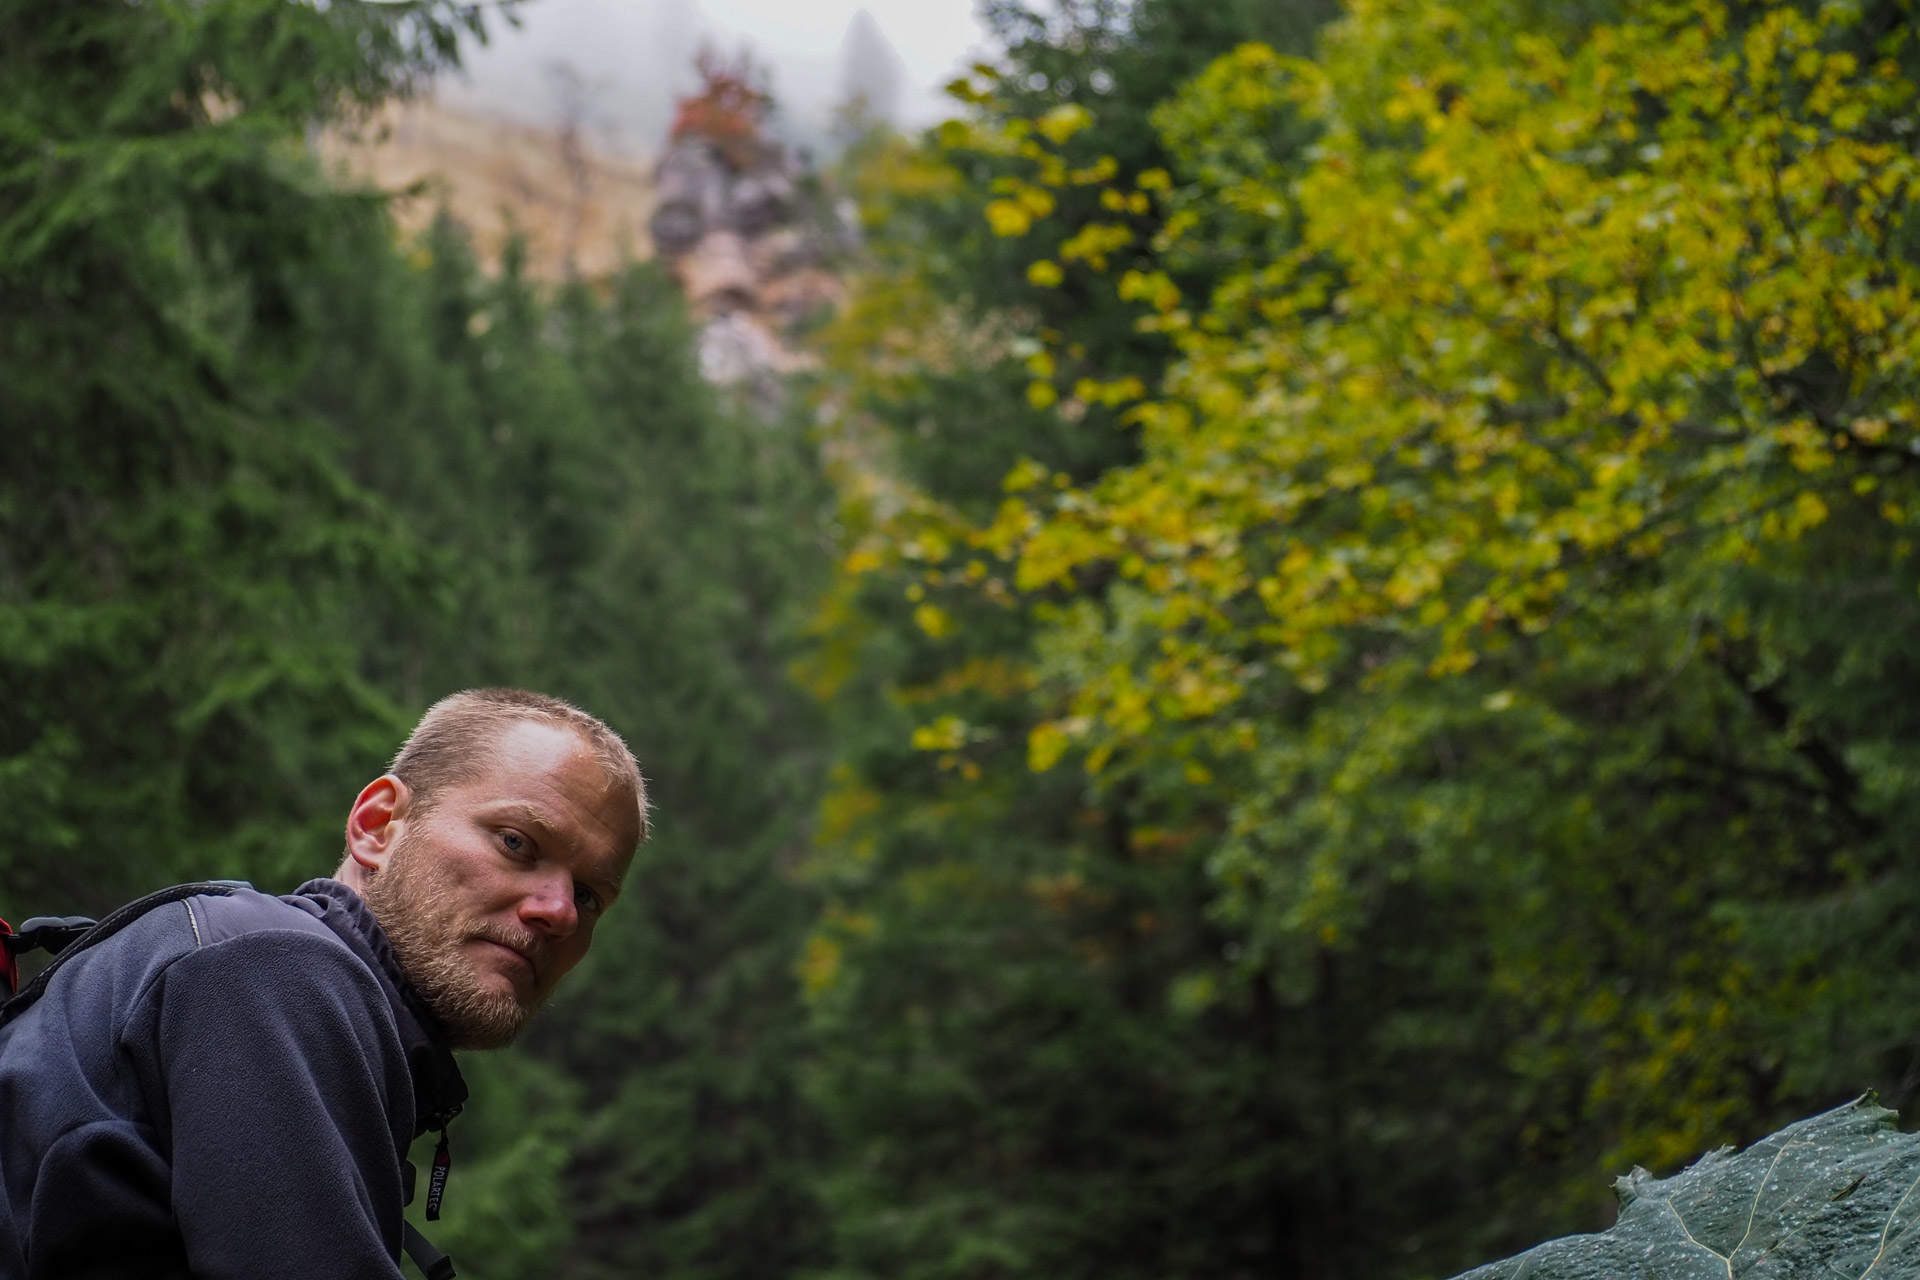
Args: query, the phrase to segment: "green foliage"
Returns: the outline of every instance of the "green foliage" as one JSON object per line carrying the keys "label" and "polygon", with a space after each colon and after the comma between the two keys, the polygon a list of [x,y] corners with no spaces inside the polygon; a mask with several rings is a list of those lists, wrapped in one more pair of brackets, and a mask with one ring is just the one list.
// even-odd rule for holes
{"label": "green foliage", "polygon": [[[459,228],[442,220],[407,259],[375,245],[338,253],[343,272],[315,302],[329,338],[307,381],[358,481],[403,514],[440,571],[441,607],[423,618],[409,601],[371,602],[361,617],[377,640],[368,656],[416,702],[441,689],[497,680],[546,688],[594,709],[622,732],[644,763],[659,812],[655,830],[589,963],[511,1057],[568,1083],[569,1093],[479,1102],[458,1126],[462,1154],[450,1206],[472,1173],[482,1200],[438,1232],[470,1274],[623,1274],[632,1268],[700,1275],[786,1275],[817,1248],[818,1210],[793,1169],[814,1143],[792,1076],[799,1011],[790,964],[808,904],[777,871],[813,798],[813,712],[783,672],[820,561],[810,527],[820,495],[802,435],[789,425],[739,421],[721,413],[692,366],[690,336],[671,283],[656,267],[637,266],[599,289],[573,285],[551,298],[512,269],[493,281],[479,275]],[[547,1207],[509,1249],[490,1210],[495,1181]]]}
{"label": "green foliage", "polygon": [[[430,1224],[424,1220],[424,1193],[407,1210],[416,1227],[453,1258],[463,1275],[513,1277],[551,1273],[554,1259],[564,1255],[573,1234],[575,1217],[567,1203],[563,1176],[582,1129],[577,1085],[538,1057],[516,1051],[463,1058],[462,1073],[472,1091],[467,1114],[448,1136],[453,1162],[441,1221]],[[424,1188],[439,1135],[430,1134],[415,1143],[410,1157]]]}
{"label": "green foliage", "polygon": [[349,483],[313,420],[276,403],[309,342],[293,298],[335,225],[368,216],[365,199],[326,191],[302,153],[301,130],[328,112],[368,103],[442,64],[476,11],[459,7],[232,3],[199,5],[9,4],[0,9],[0,69],[9,88],[0,117],[0,369],[0,761],[0,795],[22,818],[5,852],[8,906],[104,909],[145,884],[216,874],[282,879],[318,801],[401,723],[392,702],[362,676],[348,619],[353,594],[408,595],[420,591],[419,559],[391,520]]}
{"label": "green foliage", "polygon": [[0,302],[0,800],[19,816],[0,857],[0,915],[106,909],[164,883],[222,874],[281,890],[336,866],[342,810],[432,698],[474,683],[520,683],[579,700],[621,730],[646,765],[661,820],[593,957],[526,1045],[471,1065],[477,1100],[452,1133],[457,1159],[438,1239],[472,1276],[662,1272],[718,1276],[785,1276],[813,1255],[821,1234],[817,1204],[793,1170],[813,1141],[793,1076],[800,1008],[792,968],[809,904],[781,872],[814,802],[816,715],[785,675],[824,558],[816,532],[821,486],[802,430],[728,415],[698,378],[677,293],[660,270],[639,265],[600,285],[538,286],[514,266],[489,279],[450,220],[402,247],[378,197],[331,185],[307,151],[307,131],[410,87],[478,29],[475,6],[222,0],[190,4],[0,5]]}
{"label": "green foliage", "polygon": [[[866,1155],[835,1188],[848,1261],[863,1271],[1215,1273],[1260,1265],[1310,1275],[1433,1275],[1541,1235],[1606,1221],[1594,1172],[1636,1161],[1659,1168],[1872,1086],[1909,1101],[1920,1028],[1904,999],[1915,955],[1889,920],[1916,885],[1906,829],[1920,744],[1904,714],[1919,585],[1910,534],[1911,48],[1893,15],[1876,10],[1355,4],[1306,59],[1248,43],[1150,109],[1165,148],[1147,167],[1103,166],[1082,145],[1108,113],[1098,101],[1009,100],[1020,74],[974,78],[975,114],[892,168],[892,203],[960,201],[1024,263],[978,257],[1003,291],[955,291],[950,264],[870,290],[847,349],[885,354],[849,395],[847,574],[824,617],[823,676],[894,669],[825,809],[819,867],[834,903],[808,953],[836,1117]],[[969,371],[971,396],[1045,416],[993,488],[972,467],[917,462],[947,430],[934,407],[888,412],[947,368]],[[1021,1144],[1061,1115],[1124,1099],[1184,1144],[1169,1152],[1109,1114],[1095,1143]],[[1030,375],[1018,401],[980,374],[1003,351]],[[1096,1185],[1130,1223],[1085,1244]],[[1042,1066],[1059,1068],[1060,1094],[993,1090]],[[1123,991],[1129,1036],[1103,1040],[1100,998]],[[1014,283],[1068,300],[1042,326]],[[1140,339],[1116,342],[1112,301],[1132,303]],[[1023,1020],[1024,973],[1059,1003]],[[1122,445],[1051,438],[1120,424]],[[1221,1167],[1260,1210],[1207,1181]],[[885,1067],[853,1052],[895,1043]]]}
{"label": "green foliage", "polygon": [[[831,447],[843,493],[844,572],[821,612],[822,647],[808,675],[830,701],[841,750],[810,869],[829,905],[804,958],[820,1053],[812,1088],[841,1146],[825,1190],[836,1223],[834,1275],[1203,1275],[1343,1268],[1361,1220],[1394,1231],[1459,1196],[1431,1161],[1403,1177],[1385,1163],[1339,1162],[1343,1132],[1416,1130],[1436,1150],[1456,1140],[1410,1099],[1367,1121],[1348,1115],[1347,1101],[1390,1097],[1413,1064],[1450,1054],[1463,1085],[1493,1066],[1484,1043],[1406,1044],[1392,1063],[1355,1062],[1349,1000],[1383,981],[1461,1005],[1473,997],[1424,978],[1416,946],[1330,962],[1331,988],[1304,1011],[1271,981],[1222,986],[1219,970],[1242,944],[1211,917],[1214,815],[1142,786],[1102,789],[1064,771],[1039,776],[1028,768],[1027,735],[1046,714],[1031,658],[1045,620],[1018,601],[1003,559],[971,542],[1006,497],[1001,481],[1021,456],[1048,487],[1102,472],[1135,456],[1110,386],[1077,386],[1077,370],[1141,388],[1167,356],[1163,338],[1135,333],[1127,307],[1100,289],[1091,239],[1068,251],[1073,211],[1122,216],[1132,240],[1105,251],[1109,267],[1153,262],[1159,213],[1146,196],[1109,211],[1101,190],[1112,173],[1164,164],[1165,152],[1143,125],[1162,89],[1249,33],[1187,5],[1144,5],[1107,31],[1068,20],[971,85],[977,114],[938,130],[921,148],[874,148],[862,173],[880,265],[828,336]],[[1060,90],[1060,68],[1076,58],[1081,71],[1113,69],[1109,93]],[[1134,43],[1138,31],[1212,31],[1186,42]],[[1472,1139],[1498,1146],[1510,1134],[1491,1123]],[[1124,70],[1159,61],[1164,80]],[[1038,94],[1032,120],[1018,118],[1026,94]],[[1427,936],[1401,919],[1401,941]]]}
{"label": "green foliage", "polygon": [[[1888,140],[1909,91],[1895,60],[1863,61],[1855,19],[1774,11],[1737,30],[1711,5],[1574,31],[1571,46],[1444,11],[1357,8],[1314,65],[1247,46],[1205,75],[1161,118],[1180,138],[1207,139],[1195,207],[1215,180],[1227,210],[1272,209],[1295,247],[1227,277],[1197,317],[1168,278],[1134,274],[1120,283],[1183,348],[1165,398],[1139,406],[1146,456],[1085,491],[1008,505],[985,544],[1018,552],[1017,585],[1056,590],[1112,574],[1101,601],[1061,611],[1040,670],[1072,699],[1031,744],[1041,766],[1079,744],[1092,771],[1223,780],[1222,907],[1279,959],[1363,928],[1381,884],[1483,871],[1497,982],[1537,1009],[1547,1040],[1515,1057],[1526,1073],[1588,1072],[1587,1105],[1625,1151],[1670,1161],[1713,1134],[1749,1132],[1778,1106],[1768,1034],[1808,998],[1808,952],[1780,965],[1751,906],[1814,899],[1898,866],[1876,811],[1908,804],[1904,781],[1874,788],[1859,775],[1872,750],[1904,756],[1856,706],[1835,707],[1776,637],[1826,629],[1803,611],[1809,566],[1868,565],[1854,588],[1887,602],[1908,590],[1904,445],[1882,452],[1906,400],[1906,151]],[[1286,105],[1325,130],[1306,165],[1259,159],[1259,133],[1225,143],[1226,105]],[[1597,937],[1573,909],[1596,893],[1634,904]],[[1570,951],[1523,927],[1534,893]],[[1504,875],[1530,863],[1544,874],[1506,906]],[[1633,892],[1649,858],[1657,900]],[[1587,998],[1615,982],[1634,999]],[[1627,974],[1611,958],[1637,937]],[[1683,908],[1663,929],[1661,899]]]}
{"label": "green foliage", "polygon": [[[475,1064],[443,1234],[468,1275],[756,1277],[1427,1277],[1608,1216],[1595,1173],[1637,1161],[1659,1169],[1875,1085],[1901,1106],[1920,1092],[1920,877],[1902,835],[1920,818],[1920,576],[1915,551],[1912,47],[1893,8],[1355,3],[1319,35],[1320,8],[1171,1],[992,10],[1009,55],[956,88],[968,111],[918,142],[870,136],[853,155],[872,268],[820,338],[828,493],[801,423],[741,421],[700,384],[673,287],[654,267],[558,288],[481,270],[450,219],[400,247],[378,199],[328,184],[303,135],[444,65],[478,11],[453,5],[218,3],[0,7],[0,705],[0,798],[16,816],[0,911],[102,909],[159,882],[223,873],[281,888],[332,865],[340,807],[433,696],[481,681],[545,687],[606,715],[646,762],[662,817],[596,954],[520,1048]],[[1603,1270],[1686,1224],[1707,1270],[1769,1274],[1833,1228],[1887,1233],[1847,1273],[1894,1266],[1906,1220],[1872,1215],[1910,1145],[1860,1105],[1661,1182],[1642,1176],[1613,1231],[1549,1254]]]}

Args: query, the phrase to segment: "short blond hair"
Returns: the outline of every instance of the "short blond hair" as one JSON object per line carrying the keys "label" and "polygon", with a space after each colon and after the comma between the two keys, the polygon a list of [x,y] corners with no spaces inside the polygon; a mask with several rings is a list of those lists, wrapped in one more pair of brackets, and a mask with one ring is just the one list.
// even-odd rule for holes
{"label": "short blond hair", "polygon": [[649,833],[649,806],[644,780],[636,760],[620,736],[598,718],[559,698],[509,687],[466,690],[441,699],[428,709],[393,759],[389,772],[406,784],[421,813],[432,807],[439,792],[448,786],[474,780],[482,774],[487,753],[502,734],[515,723],[534,722],[573,732],[586,744],[606,776],[608,787],[623,787],[633,796],[637,811],[637,840],[644,843]]}

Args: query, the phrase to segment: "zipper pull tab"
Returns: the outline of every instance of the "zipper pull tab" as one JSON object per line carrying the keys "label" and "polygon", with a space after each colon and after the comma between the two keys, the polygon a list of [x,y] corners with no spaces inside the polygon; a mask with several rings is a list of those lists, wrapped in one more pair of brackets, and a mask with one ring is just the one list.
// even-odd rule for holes
{"label": "zipper pull tab", "polygon": [[440,1210],[451,1163],[448,1135],[444,1127],[434,1154],[424,1215],[428,1221],[437,1221],[440,1216]]}

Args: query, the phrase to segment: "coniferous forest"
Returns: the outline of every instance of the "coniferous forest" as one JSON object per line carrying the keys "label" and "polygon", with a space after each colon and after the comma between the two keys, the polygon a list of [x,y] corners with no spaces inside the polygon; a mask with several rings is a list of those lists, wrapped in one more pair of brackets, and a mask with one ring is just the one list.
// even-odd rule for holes
{"label": "coniferous forest", "polygon": [[[388,200],[320,163],[313,138],[427,86],[499,22],[495,9],[448,0],[0,0],[0,805],[0,916],[105,911],[153,887],[218,875],[282,892],[336,865],[344,809],[434,698],[473,684],[524,684],[579,701],[626,736],[650,777],[658,825],[584,969],[513,1050],[472,1057],[440,1240],[468,1276],[675,1280],[1437,1280],[1556,1236],[1630,1225],[1610,1180],[1639,1165],[1660,1177],[1865,1094],[1920,1119],[1920,45],[1904,1],[989,0],[1000,53],[953,84],[951,119],[918,135],[860,131],[818,178],[860,211],[846,301],[807,333],[812,362],[769,407],[721,394],[701,378],[693,319],[659,264],[556,284],[480,258],[455,218],[403,236]],[[1847,1278],[1890,1274],[1911,1225],[1897,1208]]]}

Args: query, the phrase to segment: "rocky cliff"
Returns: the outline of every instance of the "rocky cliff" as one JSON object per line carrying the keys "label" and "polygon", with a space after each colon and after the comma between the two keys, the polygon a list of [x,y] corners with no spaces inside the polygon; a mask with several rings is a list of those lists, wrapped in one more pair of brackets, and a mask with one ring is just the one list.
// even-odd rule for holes
{"label": "rocky cliff", "polygon": [[702,371],[716,384],[743,390],[757,406],[771,410],[779,404],[781,379],[808,363],[795,341],[800,331],[839,303],[843,292],[835,269],[856,246],[856,221],[850,207],[833,202],[800,156],[772,136],[766,126],[771,103],[745,63],[729,65],[707,56],[700,62],[702,89],[680,102],[667,147],[654,173],[656,203],[649,223],[652,243],[679,280],[700,329]]}

